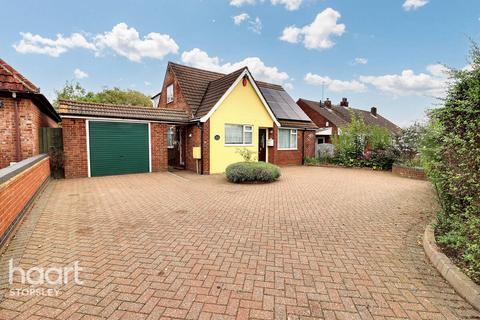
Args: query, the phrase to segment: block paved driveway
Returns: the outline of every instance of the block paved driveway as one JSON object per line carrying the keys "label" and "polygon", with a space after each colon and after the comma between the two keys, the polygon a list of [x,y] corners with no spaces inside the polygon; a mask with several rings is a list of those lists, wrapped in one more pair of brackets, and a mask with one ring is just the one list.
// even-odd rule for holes
{"label": "block paved driveway", "polygon": [[76,260],[84,270],[79,274],[84,285],[69,284],[55,288],[62,290],[57,297],[18,295],[10,288],[22,288],[18,274],[13,286],[4,290],[5,298],[0,304],[0,319],[92,319],[96,318],[129,319],[185,318],[190,319],[405,319],[479,319],[479,315],[443,280],[425,259],[421,245],[422,232],[433,211],[433,194],[428,183],[397,177],[387,173],[348,169],[301,167],[283,168],[281,181],[266,185],[229,185],[222,176],[198,176],[185,172],[174,175],[167,173],[146,174],[57,181],[51,182],[2,258],[3,276],[8,259],[13,258],[16,265],[26,269],[32,266],[72,266]]}

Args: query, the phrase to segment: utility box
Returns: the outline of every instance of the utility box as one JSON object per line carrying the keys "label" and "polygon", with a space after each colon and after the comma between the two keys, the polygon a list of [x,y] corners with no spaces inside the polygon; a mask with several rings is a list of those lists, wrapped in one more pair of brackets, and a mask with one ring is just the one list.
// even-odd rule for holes
{"label": "utility box", "polygon": [[274,146],[274,140],[271,138],[267,140],[267,146],[272,147]]}
{"label": "utility box", "polygon": [[193,158],[196,159],[201,159],[201,147],[193,147],[192,149],[193,154]]}

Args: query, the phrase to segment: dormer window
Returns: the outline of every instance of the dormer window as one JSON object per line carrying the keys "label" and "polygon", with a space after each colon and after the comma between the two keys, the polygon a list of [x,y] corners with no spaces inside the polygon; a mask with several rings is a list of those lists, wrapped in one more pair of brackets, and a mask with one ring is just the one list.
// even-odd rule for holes
{"label": "dormer window", "polygon": [[172,83],[171,85],[167,86],[167,104],[173,102],[174,100],[174,88]]}

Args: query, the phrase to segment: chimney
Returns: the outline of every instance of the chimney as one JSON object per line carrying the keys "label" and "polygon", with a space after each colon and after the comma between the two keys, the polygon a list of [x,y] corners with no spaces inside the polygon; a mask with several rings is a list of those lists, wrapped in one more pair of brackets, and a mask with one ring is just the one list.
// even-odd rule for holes
{"label": "chimney", "polygon": [[371,113],[373,116],[377,116],[377,108],[376,107],[372,107],[371,109]]}
{"label": "chimney", "polygon": [[350,106],[349,105],[348,99],[344,97],[340,103],[340,106],[346,107]]}
{"label": "chimney", "polygon": [[331,109],[332,108],[332,104],[330,99],[328,97],[324,103],[324,106],[327,108]]}

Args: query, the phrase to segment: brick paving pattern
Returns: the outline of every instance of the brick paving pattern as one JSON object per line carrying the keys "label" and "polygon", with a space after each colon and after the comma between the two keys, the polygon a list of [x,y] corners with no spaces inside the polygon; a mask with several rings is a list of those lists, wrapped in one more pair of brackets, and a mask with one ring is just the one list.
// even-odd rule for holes
{"label": "brick paving pattern", "polygon": [[[479,315],[446,283],[426,260],[421,244],[422,233],[433,212],[433,192],[427,182],[401,178],[388,173],[348,169],[305,167],[283,168],[281,181],[266,185],[231,185],[221,176],[198,176],[185,172],[177,174],[161,173],[55,181],[50,184],[1,259],[2,276],[10,258],[14,258],[15,265],[26,269],[32,266],[70,266],[77,260],[84,269],[80,274],[83,285],[68,284],[57,288],[61,290],[59,296],[24,296],[12,294],[8,287],[0,304],[0,319],[169,319],[479,319]],[[12,288],[23,288],[18,275]]]}

